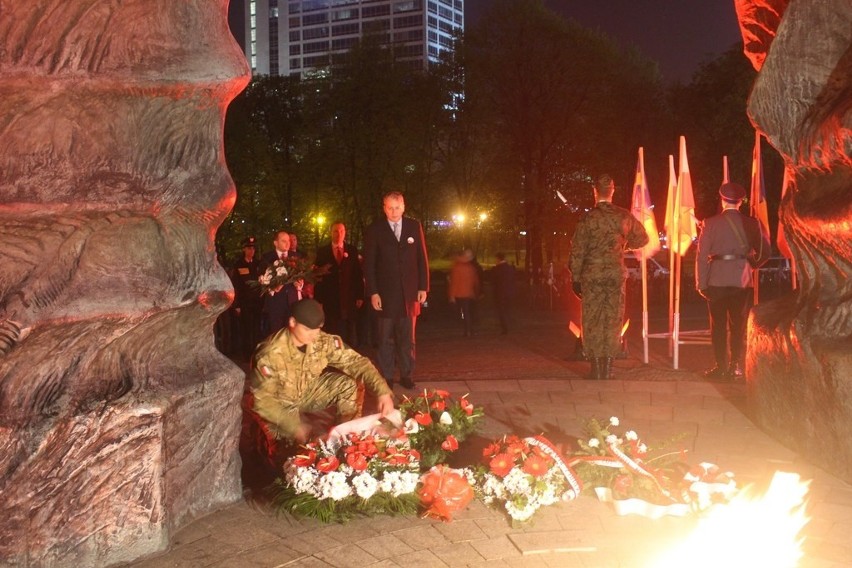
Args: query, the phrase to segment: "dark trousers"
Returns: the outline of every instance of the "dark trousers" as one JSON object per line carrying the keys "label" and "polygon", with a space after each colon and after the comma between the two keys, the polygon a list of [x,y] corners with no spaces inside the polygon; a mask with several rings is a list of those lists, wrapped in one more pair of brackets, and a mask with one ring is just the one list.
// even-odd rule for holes
{"label": "dark trousers", "polygon": [[501,329],[501,333],[505,334],[508,333],[510,327],[514,326],[514,315],[513,317],[514,302],[513,298],[506,297],[502,299],[498,297],[496,301],[496,309]]}
{"label": "dark trousers", "polygon": [[711,287],[707,289],[712,344],[717,365],[724,369],[728,364],[728,338],[730,329],[730,363],[742,362],[745,349],[745,338],[747,319],[753,292],[753,288],[723,287]]}
{"label": "dark trousers", "polygon": [[471,336],[473,332],[473,298],[456,298],[455,301],[460,313],[463,325],[464,335],[467,336]]}
{"label": "dark trousers", "polygon": [[404,383],[411,381],[415,365],[415,337],[416,317],[389,318],[378,316],[378,346],[377,361],[379,370],[389,383],[393,382],[395,366],[398,364],[400,372],[400,381]]}

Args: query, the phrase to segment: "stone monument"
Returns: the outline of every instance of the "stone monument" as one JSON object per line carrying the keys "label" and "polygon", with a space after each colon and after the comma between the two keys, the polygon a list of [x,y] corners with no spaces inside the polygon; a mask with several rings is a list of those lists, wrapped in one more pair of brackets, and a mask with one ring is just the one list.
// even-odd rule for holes
{"label": "stone monument", "polygon": [[217,315],[227,307],[233,290],[214,253],[214,234],[233,204],[236,194],[225,164],[222,140],[225,109],[249,80],[246,61],[227,28],[227,0],[0,0],[0,433],[0,566],[108,566],[166,549],[170,533],[210,510],[240,498],[238,441],[243,377],[237,368],[215,350],[212,331]]}
{"label": "stone monument", "polygon": [[759,73],[750,96],[748,112],[754,123],[784,158],[788,184],[779,212],[785,238],[794,257],[800,285],[793,297],[755,306],[749,324],[747,371],[750,404],[758,423],[771,434],[845,480],[852,483],[852,287],[849,276],[852,271],[852,91],[852,3],[848,0],[735,0],[746,53]]}

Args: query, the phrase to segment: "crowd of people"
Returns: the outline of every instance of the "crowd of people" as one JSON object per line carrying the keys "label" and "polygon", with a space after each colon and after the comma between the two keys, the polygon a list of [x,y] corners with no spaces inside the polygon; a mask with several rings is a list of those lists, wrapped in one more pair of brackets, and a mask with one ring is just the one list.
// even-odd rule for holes
{"label": "crowd of people", "polygon": [[[337,421],[359,416],[365,390],[377,398],[382,415],[394,410],[392,391],[395,383],[406,389],[415,389],[416,323],[430,290],[430,272],[423,228],[419,222],[405,215],[404,197],[396,191],[383,196],[383,215],[367,228],[363,255],[346,240],[346,225],[338,221],[330,226],[330,242],[318,248],[313,264],[326,272],[315,285],[300,278],[262,294],[255,283],[268,265],[289,258],[302,258],[295,235],[280,230],[273,239],[273,250],[257,259],[257,240],[252,236],[244,240],[242,254],[230,271],[236,293],[232,311],[236,329],[235,354],[251,361],[247,411],[256,415],[270,438],[301,442],[320,432],[304,419],[305,413],[335,407]],[[572,289],[582,307],[582,355],[590,364],[590,380],[614,379],[612,360],[621,353],[627,273],[623,253],[643,247],[649,240],[642,224],[626,210],[612,204],[616,186],[609,175],[601,175],[592,186],[596,205],[581,218],[572,239],[568,267],[572,276]],[[707,299],[716,365],[704,374],[713,379],[741,379],[745,324],[752,286],[752,267],[758,266],[769,257],[770,244],[755,220],[739,212],[746,191],[738,184],[726,183],[720,189],[722,212],[706,220],[697,245],[696,290]],[[477,331],[477,308],[486,274],[469,248],[457,254],[447,277],[448,301],[458,315],[462,336],[469,337]],[[496,253],[496,264],[488,272],[501,334],[508,334],[515,324],[517,273],[502,253]],[[373,360],[363,355],[367,346],[374,348]]]}

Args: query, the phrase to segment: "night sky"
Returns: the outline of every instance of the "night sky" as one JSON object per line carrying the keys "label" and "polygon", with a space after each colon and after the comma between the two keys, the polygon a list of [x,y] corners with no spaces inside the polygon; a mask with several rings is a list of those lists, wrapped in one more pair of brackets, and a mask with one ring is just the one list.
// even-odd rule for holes
{"label": "night sky", "polygon": [[[680,81],[686,84],[702,62],[711,60],[741,40],[733,0],[543,0],[550,9],[587,27],[599,29],[616,39],[623,46],[633,45],[646,56],[658,62],[665,82]],[[466,0],[466,25],[474,24],[492,0]]]}

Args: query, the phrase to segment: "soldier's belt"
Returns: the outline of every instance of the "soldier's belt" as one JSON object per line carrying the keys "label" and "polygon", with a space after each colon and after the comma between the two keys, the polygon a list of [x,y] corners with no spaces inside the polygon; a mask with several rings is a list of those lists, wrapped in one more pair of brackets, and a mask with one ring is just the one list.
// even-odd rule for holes
{"label": "soldier's belt", "polygon": [[709,255],[708,258],[710,261],[723,260],[743,260],[747,258],[745,255],[729,254],[715,254],[713,255]]}

